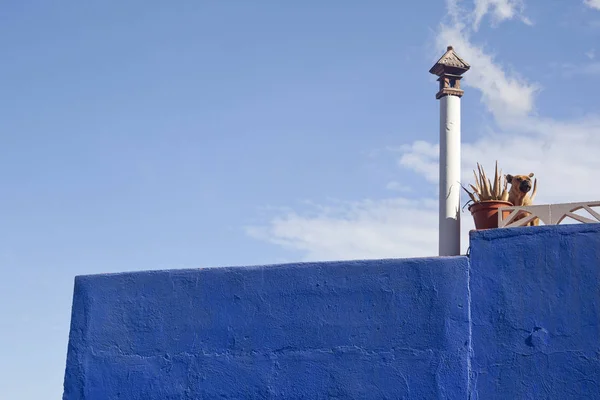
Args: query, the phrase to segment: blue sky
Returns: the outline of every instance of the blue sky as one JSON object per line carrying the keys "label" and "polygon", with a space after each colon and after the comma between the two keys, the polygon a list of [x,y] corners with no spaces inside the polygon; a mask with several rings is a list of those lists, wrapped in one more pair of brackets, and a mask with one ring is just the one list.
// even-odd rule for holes
{"label": "blue sky", "polygon": [[[588,182],[597,180],[600,121],[597,96],[600,74],[600,6],[599,0],[547,2],[539,0],[455,0],[411,3],[411,8],[398,1],[249,1],[195,2],[119,1],[54,3],[26,0],[6,3],[0,11],[1,82],[0,161],[2,224],[0,230],[0,294],[1,336],[0,385],[5,398],[32,399],[61,397],[74,275],[119,271],[274,263],[302,260],[435,255],[437,247],[437,178],[438,108],[435,79],[427,71],[450,43],[473,66],[464,79],[463,113],[463,167],[466,174],[478,160],[491,169],[496,158],[507,173],[535,172],[540,181],[539,202],[597,200],[600,195]],[[464,213],[464,232],[473,224]],[[570,190],[556,190],[569,181]]]}

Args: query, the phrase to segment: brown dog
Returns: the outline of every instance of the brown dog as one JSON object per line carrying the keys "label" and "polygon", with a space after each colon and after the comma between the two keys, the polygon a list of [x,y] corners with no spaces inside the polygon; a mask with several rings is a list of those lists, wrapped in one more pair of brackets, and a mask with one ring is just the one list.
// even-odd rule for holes
{"label": "brown dog", "polygon": [[[508,201],[512,203],[515,206],[527,206],[532,205],[534,199],[537,191],[537,178],[532,186],[531,178],[534,176],[533,172],[528,175],[517,175],[513,176],[509,174],[506,175],[506,180],[511,186],[509,193]],[[528,226],[535,226],[539,225],[539,218],[535,218],[526,225]],[[526,214],[523,213],[523,214],[519,216],[514,220],[525,218]],[[532,189],[531,195],[527,194]]]}

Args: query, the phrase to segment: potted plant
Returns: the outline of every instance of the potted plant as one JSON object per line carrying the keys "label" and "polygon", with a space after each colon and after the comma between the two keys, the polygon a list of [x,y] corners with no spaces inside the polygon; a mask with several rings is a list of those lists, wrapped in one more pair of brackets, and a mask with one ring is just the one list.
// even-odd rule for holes
{"label": "potted plant", "polygon": [[477,162],[477,168],[478,174],[474,169],[475,185],[469,184],[472,192],[461,185],[470,197],[468,204],[471,203],[469,209],[474,219],[476,230],[498,228],[498,208],[514,205],[508,201],[508,183],[504,175],[498,171],[498,163],[496,162],[495,174],[493,183],[486,175],[484,169]]}

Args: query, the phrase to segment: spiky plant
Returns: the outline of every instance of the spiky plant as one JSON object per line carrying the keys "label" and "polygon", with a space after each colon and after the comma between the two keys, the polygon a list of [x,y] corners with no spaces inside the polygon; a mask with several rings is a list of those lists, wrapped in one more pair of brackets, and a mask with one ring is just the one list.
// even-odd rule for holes
{"label": "spiky plant", "polygon": [[474,170],[475,185],[469,185],[473,190],[472,192],[463,186],[462,187],[469,196],[472,202],[477,203],[484,201],[497,200],[508,201],[508,183],[501,171],[498,171],[498,163],[496,160],[495,174],[493,183],[486,175],[484,170],[478,162],[477,165],[477,169],[478,173]]}

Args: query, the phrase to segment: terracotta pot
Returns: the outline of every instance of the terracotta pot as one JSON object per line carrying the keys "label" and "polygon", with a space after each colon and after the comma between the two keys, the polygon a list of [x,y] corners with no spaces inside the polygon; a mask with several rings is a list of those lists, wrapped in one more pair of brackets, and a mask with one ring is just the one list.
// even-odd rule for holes
{"label": "terracotta pot", "polygon": [[[507,201],[495,200],[489,200],[472,204],[468,208],[474,219],[476,229],[480,230],[498,228],[498,209],[501,207],[512,206],[513,204]],[[503,217],[507,217],[510,213],[510,211],[503,211]]]}

